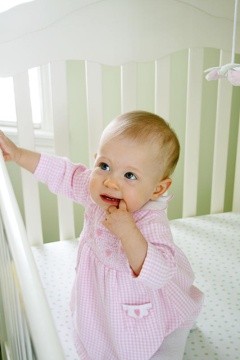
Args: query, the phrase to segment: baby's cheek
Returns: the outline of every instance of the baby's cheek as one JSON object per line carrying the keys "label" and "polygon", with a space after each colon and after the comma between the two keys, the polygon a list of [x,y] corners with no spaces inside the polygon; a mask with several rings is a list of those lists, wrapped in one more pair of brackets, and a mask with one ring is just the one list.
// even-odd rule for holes
{"label": "baby's cheek", "polygon": [[132,213],[140,209],[141,206],[140,205],[141,202],[139,200],[139,195],[137,194],[134,196],[132,196],[128,197],[127,201],[126,202],[127,208],[130,213]]}
{"label": "baby's cheek", "polygon": [[90,195],[93,200],[96,200],[96,198],[98,190],[98,181],[96,176],[92,175],[92,177],[90,179],[89,185],[89,189]]}

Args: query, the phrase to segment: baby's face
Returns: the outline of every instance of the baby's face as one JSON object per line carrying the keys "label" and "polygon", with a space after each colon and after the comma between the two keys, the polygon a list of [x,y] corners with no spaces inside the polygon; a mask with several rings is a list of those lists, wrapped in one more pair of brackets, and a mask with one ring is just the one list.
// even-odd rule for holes
{"label": "baby's face", "polygon": [[156,165],[157,152],[156,145],[152,144],[140,144],[128,138],[124,139],[120,137],[115,138],[101,143],[95,162],[93,171],[90,182],[90,193],[93,201],[101,207],[105,209],[112,205],[118,207],[120,200],[123,199],[127,206],[128,211],[133,212],[138,210],[150,200],[154,200],[159,197],[159,191],[161,191],[161,176]]}

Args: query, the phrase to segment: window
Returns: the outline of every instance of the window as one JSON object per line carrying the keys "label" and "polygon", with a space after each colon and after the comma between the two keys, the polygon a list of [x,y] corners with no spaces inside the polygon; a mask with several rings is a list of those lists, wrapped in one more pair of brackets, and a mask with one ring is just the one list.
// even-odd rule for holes
{"label": "window", "polygon": [[11,78],[0,78],[0,100],[1,98],[0,107],[0,123],[3,125],[16,125],[16,121],[15,102],[14,98],[13,79]]}
{"label": "window", "polygon": [[[30,100],[31,104],[32,118],[35,134],[35,144],[38,150],[43,149],[49,151],[53,148],[53,128],[52,113],[51,96],[50,73],[50,68],[48,64],[43,66],[30,69],[28,73],[29,81]],[[17,121],[15,105],[14,88],[13,78],[9,77],[4,78],[0,78],[0,127],[14,142],[18,142],[17,131]]]}
{"label": "window", "polygon": [[41,91],[41,87],[40,72],[39,68],[34,68],[29,70],[29,81],[30,97],[32,109],[32,116],[33,124],[38,126],[39,127],[41,126],[42,122],[42,117],[43,113],[42,108],[42,103],[41,98],[42,100]]}
{"label": "window", "polygon": [[[49,68],[47,65],[40,68],[34,68],[30,69],[28,73],[29,77],[29,84],[30,96],[32,115],[33,124],[35,129],[40,129],[44,131],[51,131],[52,127],[52,121],[50,101],[50,87],[49,72]],[[0,78],[0,126],[15,127],[16,125],[16,117],[13,79],[9,77],[7,78]],[[43,92],[44,94],[44,99],[43,96]]]}

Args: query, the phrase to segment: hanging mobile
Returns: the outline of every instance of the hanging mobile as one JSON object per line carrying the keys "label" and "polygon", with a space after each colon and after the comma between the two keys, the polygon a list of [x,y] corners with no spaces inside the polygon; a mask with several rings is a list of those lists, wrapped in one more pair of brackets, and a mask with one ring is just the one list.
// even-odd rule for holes
{"label": "hanging mobile", "polygon": [[206,70],[203,72],[207,73],[206,78],[206,79],[210,81],[213,80],[217,80],[222,78],[226,78],[232,85],[236,86],[240,86],[240,64],[238,64],[234,63],[235,55],[236,32],[237,24],[237,16],[238,0],[235,0],[234,18],[233,31],[232,46],[231,63],[218,67],[213,67]]}

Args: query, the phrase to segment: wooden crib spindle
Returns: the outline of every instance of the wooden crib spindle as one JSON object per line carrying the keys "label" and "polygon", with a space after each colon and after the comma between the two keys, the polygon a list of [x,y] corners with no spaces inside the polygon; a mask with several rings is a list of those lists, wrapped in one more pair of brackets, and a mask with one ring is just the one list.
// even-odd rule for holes
{"label": "wooden crib spindle", "polygon": [[185,154],[184,162],[183,207],[183,217],[192,216],[196,215],[197,209],[198,172],[199,166],[199,145],[200,141],[201,107],[202,93],[203,53],[203,49],[197,49],[189,49],[188,56],[188,78],[187,83],[186,106],[186,120],[185,143],[184,156]]}
{"label": "wooden crib spindle", "polygon": [[[28,72],[16,74],[13,78],[14,82],[15,100],[17,118],[18,130],[19,145],[29,149],[30,150],[34,150],[34,135],[30,97],[29,82]],[[21,170],[22,178],[22,182],[24,205],[25,217],[28,239],[31,245],[34,245],[43,243],[42,229],[40,207],[40,203],[38,187],[37,183],[30,173],[29,173],[23,169]]]}
{"label": "wooden crib spindle", "polygon": [[239,127],[238,134],[237,151],[235,169],[234,187],[233,198],[233,202],[232,211],[239,212],[240,212],[240,117],[239,119]]}
{"label": "wooden crib spindle", "polygon": [[137,106],[137,63],[133,62],[121,66],[121,112],[124,113],[130,111],[135,110]]}
{"label": "wooden crib spindle", "polygon": [[[219,81],[218,85],[217,104],[216,121],[213,164],[212,183],[211,206],[211,213],[217,213],[224,211],[225,183],[226,185],[227,160],[228,152],[229,132],[231,113],[232,85],[226,81]],[[225,51],[221,51],[220,56],[220,64],[225,64],[228,60],[230,56],[230,53]]]}
{"label": "wooden crib spindle", "polygon": [[[69,136],[68,109],[66,67],[66,62],[59,61],[51,64],[50,69],[51,78],[52,100],[53,117],[54,139],[54,145],[55,153],[60,156],[65,156],[69,157],[69,143],[70,141]],[[75,239],[74,217],[73,212],[73,202],[62,196],[58,196],[58,211],[60,240]]]}
{"label": "wooden crib spindle", "polygon": [[[3,222],[5,231],[0,231],[0,238],[1,242],[7,243],[9,250],[5,258],[1,256],[1,266],[4,266],[4,270],[1,268],[1,274],[7,273],[5,280],[9,277],[9,281],[5,282],[6,288],[4,295],[8,305],[11,300],[15,304],[10,309],[7,304],[10,318],[6,318],[10,331],[8,338],[9,346],[16,347],[11,343],[14,327],[18,335],[21,330],[21,335],[25,339],[16,345],[17,346],[24,346],[26,340],[27,332],[24,336],[23,332],[25,319],[21,318],[26,316],[28,327],[34,347],[37,360],[64,360],[64,356],[48,305],[44,291],[42,287],[39,274],[29,245],[25,228],[4,162],[1,151],[0,153],[0,177],[1,181],[0,194],[0,212]],[[17,355],[11,359],[19,360],[32,359],[24,356],[20,359]],[[2,290],[2,279],[0,283]],[[7,261],[3,264],[3,259]],[[3,249],[7,249],[5,245]]]}
{"label": "wooden crib spindle", "polygon": [[103,128],[103,110],[102,87],[102,79],[101,64],[85,61],[86,71],[86,80],[87,102],[88,122],[89,152],[89,165],[92,166],[94,162],[94,155],[96,154],[101,132],[102,132]]}
{"label": "wooden crib spindle", "polygon": [[170,121],[170,74],[171,58],[170,56],[166,56],[162,58],[155,61],[155,101],[154,99],[155,107],[155,113],[159,115],[168,121]]}

